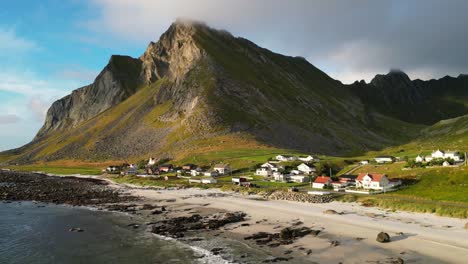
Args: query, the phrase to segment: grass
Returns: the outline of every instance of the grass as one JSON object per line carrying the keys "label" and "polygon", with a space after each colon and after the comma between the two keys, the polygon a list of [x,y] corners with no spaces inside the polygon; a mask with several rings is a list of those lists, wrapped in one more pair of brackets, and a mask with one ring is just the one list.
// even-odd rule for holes
{"label": "grass", "polygon": [[79,174],[86,175],[98,175],[102,174],[101,169],[93,167],[66,166],[40,165],[23,165],[19,166],[9,166],[5,168],[21,171],[29,171],[27,172],[35,171],[40,171],[42,172],[63,175]]}
{"label": "grass", "polygon": [[338,199],[343,202],[358,202],[365,206],[374,206],[395,211],[399,210],[404,211],[423,213],[433,213],[437,215],[442,216],[461,218],[468,218],[468,204],[460,203],[449,203],[420,198],[416,199],[412,199],[401,197],[394,195],[386,195],[364,196],[353,195],[345,194]]}

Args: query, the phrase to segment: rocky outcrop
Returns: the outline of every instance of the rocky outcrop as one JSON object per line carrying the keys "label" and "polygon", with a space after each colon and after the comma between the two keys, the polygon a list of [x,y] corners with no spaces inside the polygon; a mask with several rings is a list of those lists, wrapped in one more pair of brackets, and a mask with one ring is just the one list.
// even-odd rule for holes
{"label": "rocky outcrop", "polygon": [[96,78],[92,84],[78,89],[74,91],[69,95],[53,103],[47,113],[44,125],[37,134],[36,140],[46,135],[50,132],[73,128],[112,107],[120,103],[135,93],[137,89],[142,82],[140,78],[141,65],[141,61],[127,56],[121,56],[113,55],[108,64]]}

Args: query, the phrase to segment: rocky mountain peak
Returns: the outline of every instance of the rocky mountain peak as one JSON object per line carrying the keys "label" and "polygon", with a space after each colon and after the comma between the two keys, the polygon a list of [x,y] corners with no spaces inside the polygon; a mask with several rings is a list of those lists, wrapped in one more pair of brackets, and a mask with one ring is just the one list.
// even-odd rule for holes
{"label": "rocky mountain peak", "polygon": [[188,72],[194,62],[198,60],[202,55],[202,53],[195,43],[194,35],[199,27],[207,27],[203,23],[183,20],[178,20],[171,25],[167,31],[163,34],[157,42],[150,42],[146,50],[140,59],[143,63],[142,77],[147,82],[153,82],[164,77],[166,77],[171,80],[176,80],[181,76]]}

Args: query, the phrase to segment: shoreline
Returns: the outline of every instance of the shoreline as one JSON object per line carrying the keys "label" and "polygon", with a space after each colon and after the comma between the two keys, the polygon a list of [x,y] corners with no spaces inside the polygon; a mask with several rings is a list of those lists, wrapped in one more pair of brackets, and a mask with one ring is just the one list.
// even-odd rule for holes
{"label": "shoreline", "polygon": [[[279,261],[288,259],[292,263],[309,263],[313,262],[326,263],[360,263],[364,262],[379,263],[463,263],[461,256],[468,255],[468,230],[464,229],[466,220],[419,213],[397,212],[362,206],[355,203],[334,202],[319,204],[313,204],[287,201],[265,200],[258,196],[244,196],[237,193],[222,192],[218,190],[185,189],[169,190],[134,186],[115,183],[109,179],[94,176],[72,175],[77,178],[92,178],[106,181],[108,187],[116,191],[138,199],[131,201],[116,203],[121,205],[131,203],[140,209],[145,204],[157,205],[155,208],[167,207],[168,213],[153,215],[147,210],[135,210],[127,212],[152,221],[159,221],[197,214],[207,216],[214,213],[243,211],[247,214],[245,221],[229,223],[221,227],[213,233],[266,252],[275,257]],[[285,228],[302,227],[321,231],[318,235],[307,235],[294,240],[291,244],[273,246],[259,244],[254,240],[244,240],[248,236],[260,232],[274,234]],[[388,243],[378,243],[375,236],[382,231],[388,233],[392,240]],[[194,231],[190,234],[204,234],[212,231]],[[325,210],[333,210],[339,214],[324,214]]]}

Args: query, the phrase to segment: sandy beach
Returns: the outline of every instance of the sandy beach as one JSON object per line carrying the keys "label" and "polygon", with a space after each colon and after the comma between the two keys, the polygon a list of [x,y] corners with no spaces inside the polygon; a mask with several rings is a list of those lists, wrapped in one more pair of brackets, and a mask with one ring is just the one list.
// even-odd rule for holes
{"label": "sandy beach", "polygon": [[[240,221],[234,221],[210,231],[202,229],[191,233],[193,235],[206,235],[204,241],[217,237],[229,239],[270,256],[279,258],[276,262],[287,261],[291,263],[466,263],[464,257],[468,255],[468,229],[464,229],[467,220],[419,213],[395,212],[372,207],[365,207],[356,203],[331,202],[327,203],[305,203],[289,201],[267,200],[260,196],[221,191],[217,189],[167,189],[149,188],[125,184],[117,184],[108,178],[97,176],[73,175],[78,178],[90,178],[107,181],[106,187],[118,192],[125,197],[136,198],[120,202],[113,195],[111,200],[117,207],[112,209],[104,203],[101,209],[128,212],[142,216],[146,220],[136,225],[147,226],[150,232],[155,224],[179,217],[189,218],[197,214],[206,218],[218,213],[227,212],[244,212],[247,216]],[[314,232],[294,239],[287,243],[275,243],[271,240],[266,243],[259,243],[256,239],[248,240],[244,239],[261,231],[270,234],[277,234],[287,228],[306,228]],[[391,241],[387,243],[376,242],[377,234],[384,231],[390,235]],[[93,198],[84,191],[84,205]],[[255,263],[257,262],[240,262],[223,262],[224,263]],[[61,193],[55,193],[50,197],[57,198]],[[73,179],[66,178],[67,183]],[[179,230],[177,224],[172,226]],[[167,208],[162,212],[159,208]]]}
{"label": "sandy beach", "polygon": [[[286,253],[304,257],[304,252],[311,250],[311,254],[305,258],[312,262],[323,263],[397,263],[402,260],[406,263],[466,263],[464,257],[468,255],[468,230],[464,230],[466,220],[443,217],[430,214],[424,214],[401,212],[393,212],[361,206],[355,203],[334,202],[322,204],[310,204],[286,201],[267,201],[255,196],[244,196],[234,193],[223,193],[219,195],[212,195],[222,193],[218,190],[185,189],[181,190],[159,190],[127,187],[127,191],[133,195],[142,197],[147,201],[171,200],[167,204],[173,206],[183,206],[187,207],[200,206],[231,211],[244,211],[249,217],[247,226],[242,226],[235,224],[226,227],[233,237],[241,239],[250,234],[261,231],[270,232],[293,225],[300,225],[322,230],[318,236],[306,236],[289,245],[274,249],[278,255],[281,250],[292,251]],[[391,237],[391,243],[380,243],[376,241],[376,236],[380,231],[387,232]],[[342,214],[324,214],[326,209],[332,209]]]}

